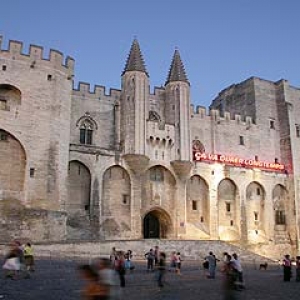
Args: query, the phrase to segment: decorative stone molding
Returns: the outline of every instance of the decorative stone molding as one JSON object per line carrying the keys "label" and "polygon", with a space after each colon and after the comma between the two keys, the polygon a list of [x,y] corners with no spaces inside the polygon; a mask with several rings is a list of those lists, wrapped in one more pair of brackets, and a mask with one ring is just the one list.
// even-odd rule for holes
{"label": "decorative stone molding", "polygon": [[123,158],[126,162],[131,170],[137,175],[142,174],[147,168],[149,164],[150,159],[147,156],[138,154],[127,154],[123,156]]}
{"label": "decorative stone molding", "polygon": [[171,161],[171,164],[177,176],[182,180],[186,179],[188,175],[189,175],[193,165],[192,162],[188,161],[174,160],[176,161]]}

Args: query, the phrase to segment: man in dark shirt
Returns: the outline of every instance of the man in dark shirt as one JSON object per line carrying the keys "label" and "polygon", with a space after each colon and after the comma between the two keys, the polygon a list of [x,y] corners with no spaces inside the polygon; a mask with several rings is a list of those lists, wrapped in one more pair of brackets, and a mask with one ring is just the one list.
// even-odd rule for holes
{"label": "man in dark shirt", "polygon": [[160,254],[158,264],[158,285],[159,287],[163,287],[164,286],[163,281],[166,270],[166,254],[164,252],[160,252]]}

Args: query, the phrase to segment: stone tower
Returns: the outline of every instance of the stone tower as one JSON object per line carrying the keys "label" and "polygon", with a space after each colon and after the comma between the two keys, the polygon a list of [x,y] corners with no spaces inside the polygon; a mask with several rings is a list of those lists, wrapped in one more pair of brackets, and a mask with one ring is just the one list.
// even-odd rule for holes
{"label": "stone tower", "polygon": [[190,96],[190,84],[186,75],[185,69],[178,50],[176,49],[174,53],[168,76],[165,84],[166,92],[166,105],[165,112],[167,124],[171,124],[175,126],[175,156],[176,160],[189,161],[190,159]]}
{"label": "stone tower", "polygon": [[121,149],[124,154],[136,154],[145,155],[145,131],[146,115],[148,117],[147,106],[149,91],[149,78],[142,55],[138,41],[134,38],[130,51],[122,76],[121,108]]}

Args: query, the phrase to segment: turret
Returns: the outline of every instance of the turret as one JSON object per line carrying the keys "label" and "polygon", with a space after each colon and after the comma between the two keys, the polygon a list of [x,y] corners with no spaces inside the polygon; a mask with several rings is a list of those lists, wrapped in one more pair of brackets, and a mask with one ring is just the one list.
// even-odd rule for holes
{"label": "turret", "polygon": [[166,92],[166,123],[170,124],[175,126],[175,144],[176,160],[181,160],[190,161],[190,84],[187,77],[184,66],[181,59],[178,49],[176,49],[174,53],[168,76],[165,84]]}
{"label": "turret", "polygon": [[149,80],[145,65],[138,41],[134,38],[130,51],[122,76],[121,108],[121,126],[120,130],[121,142],[121,148],[124,154],[145,154],[145,129],[146,119],[148,116],[148,106],[149,84]]}

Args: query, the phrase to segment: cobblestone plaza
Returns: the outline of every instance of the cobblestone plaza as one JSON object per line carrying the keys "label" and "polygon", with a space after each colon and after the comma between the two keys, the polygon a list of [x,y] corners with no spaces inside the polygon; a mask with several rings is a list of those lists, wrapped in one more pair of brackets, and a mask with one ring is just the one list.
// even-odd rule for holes
{"label": "cobblestone plaza", "polygon": [[[189,300],[196,299],[217,300],[222,298],[222,274],[218,270],[216,279],[212,280],[205,278],[204,271],[200,268],[202,261],[194,262],[183,261],[182,275],[178,276],[173,273],[167,273],[166,279],[167,283],[161,292],[158,289],[155,280],[155,273],[146,273],[146,261],[135,262],[136,269],[131,273],[126,274],[126,286],[122,291],[120,299],[144,300],[157,299],[174,300],[185,299]],[[36,260],[36,265],[37,269],[30,279],[24,279],[16,280],[4,279],[1,275],[0,284],[0,299],[11,300],[71,300],[80,299],[80,291],[82,286],[82,282],[78,275],[76,268],[80,263],[86,263],[89,261],[81,261],[68,259],[62,260],[55,259],[49,260]],[[244,264],[244,273],[246,286],[246,290],[240,292],[236,292],[237,299],[258,300],[262,299],[266,300],[285,299],[298,299],[300,295],[300,283],[295,282],[295,277],[292,277],[291,282],[283,282],[282,271],[278,265],[271,265],[267,271],[259,271],[257,267],[254,263]]]}

